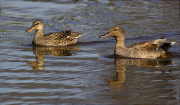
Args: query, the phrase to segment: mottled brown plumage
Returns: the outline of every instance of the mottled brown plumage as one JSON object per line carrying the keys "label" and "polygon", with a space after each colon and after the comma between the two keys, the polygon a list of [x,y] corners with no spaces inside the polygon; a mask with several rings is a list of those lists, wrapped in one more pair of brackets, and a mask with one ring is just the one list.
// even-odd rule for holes
{"label": "mottled brown plumage", "polygon": [[168,50],[169,50],[169,48],[176,42],[165,43],[166,39],[162,39],[164,38],[164,36],[159,39],[151,41],[147,41],[134,44],[126,48],[124,43],[125,37],[125,33],[123,28],[117,26],[113,26],[115,27],[112,27],[106,35],[103,35],[99,37],[104,37],[111,36],[115,37],[116,41],[116,45],[115,52],[113,52],[117,55],[123,56],[124,57],[141,58],[145,58],[154,59],[161,56],[163,54]]}
{"label": "mottled brown plumage", "polygon": [[65,46],[67,45],[76,43],[77,41],[80,36],[84,35],[83,33],[77,32],[72,32],[72,29],[65,31],[61,32],[57,32],[45,34],[43,34],[44,26],[42,21],[41,20],[37,20],[33,22],[31,27],[26,31],[29,32],[33,30],[36,30],[36,35],[33,40],[32,43],[36,45],[47,46]]}

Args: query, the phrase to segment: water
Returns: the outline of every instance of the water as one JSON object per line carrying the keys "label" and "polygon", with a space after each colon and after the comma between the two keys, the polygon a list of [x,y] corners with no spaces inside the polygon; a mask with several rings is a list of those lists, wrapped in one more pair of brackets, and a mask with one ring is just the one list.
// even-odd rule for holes
{"label": "water", "polygon": [[[1,99],[0,101],[2,105],[13,104],[94,104],[152,104],[175,105],[179,105],[179,91],[180,47],[180,43],[179,1],[158,1],[154,0],[137,2],[138,1],[101,1],[83,0],[85,1],[70,0],[66,1],[58,0],[53,1],[49,0],[44,1],[40,0],[26,0],[8,1],[4,0],[1,1],[0,40],[1,57],[0,58],[1,65],[0,80]],[[153,40],[164,36],[168,39],[167,42],[176,42],[171,48],[164,59],[160,58],[155,60],[139,59],[127,59],[115,57],[113,55],[115,43],[114,38],[109,38],[99,39],[99,36],[107,33],[110,28],[117,25],[124,28],[126,35],[126,46],[142,41]],[[86,35],[80,37],[77,44],[64,47],[45,47],[33,46],[31,43],[34,36],[35,32],[28,33],[24,32],[31,26],[33,20],[41,19],[45,24],[45,33],[62,31],[64,30],[71,29],[75,32],[82,32]]]}

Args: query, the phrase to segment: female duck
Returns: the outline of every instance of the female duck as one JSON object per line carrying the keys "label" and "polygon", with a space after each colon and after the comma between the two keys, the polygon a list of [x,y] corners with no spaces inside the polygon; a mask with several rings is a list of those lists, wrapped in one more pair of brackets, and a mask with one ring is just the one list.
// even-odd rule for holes
{"label": "female duck", "polygon": [[115,55],[119,55],[124,57],[141,58],[145,58],[154,59],[161,56],[165,56],[164,53],[169,50],[169,48],[176,42],[165,43],[166,39],[163,39],[164,37],[161,38],[156,40],[143,42],[137,43],[130,46],[126,48],[124,43],[125,37],[125,33],[123,28],[116,26],[115,26],[111,28],[107,34],[100,36],[100,38],[104,37],[113,36],[116,40],[116,45],[115,52],[114,50]]}
{"label": "female duck", "polygon": [[36,45],[47,46],[65,46],[67,45],[76,43],[79,37],[85,34],[78,32],[72,32],[72,30],[71,29],[67,31],[59,32],[50,33],[46,34],[43,34],[44,28],[43,22],[41,20],[37,20],[33,22],[31,27],[25,32],[29,32],[33,30],[36,30],[36,34],[32,42],[32,43]]}

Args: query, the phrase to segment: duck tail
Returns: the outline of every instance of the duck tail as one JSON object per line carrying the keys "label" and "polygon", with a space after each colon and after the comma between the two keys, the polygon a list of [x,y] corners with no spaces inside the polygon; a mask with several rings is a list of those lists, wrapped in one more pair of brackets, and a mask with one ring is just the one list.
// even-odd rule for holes
{"label": "duck tail", "polygon": [[174,43],[175,45],[175,42],[172,42],[168,43],[164,43],[161,47],[166,53]]}
{"label": "duck tail", "polygon": [[72,32],[72,36],[70,37],[77,38],[78,38],[84,35],[84,33],[78,32]]}
{"label": "duck tail", "polygon": [[164,39],[165,36],[160,37],[162,38],[158,38],[160,39]]}

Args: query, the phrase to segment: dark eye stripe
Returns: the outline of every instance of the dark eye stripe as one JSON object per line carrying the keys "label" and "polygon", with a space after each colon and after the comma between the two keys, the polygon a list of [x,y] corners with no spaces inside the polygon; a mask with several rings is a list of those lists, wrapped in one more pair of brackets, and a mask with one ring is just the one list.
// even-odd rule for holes
{"label": "dark eye stripe", "polygon": [[116,31],[121,29],[115,29],[113,30],[109,31],[111,32],[112,31]]}
{"label": "dark eye stripe", "polygon": [[39,24],[40,23],[37,23],[32,26],[35,26]]}

